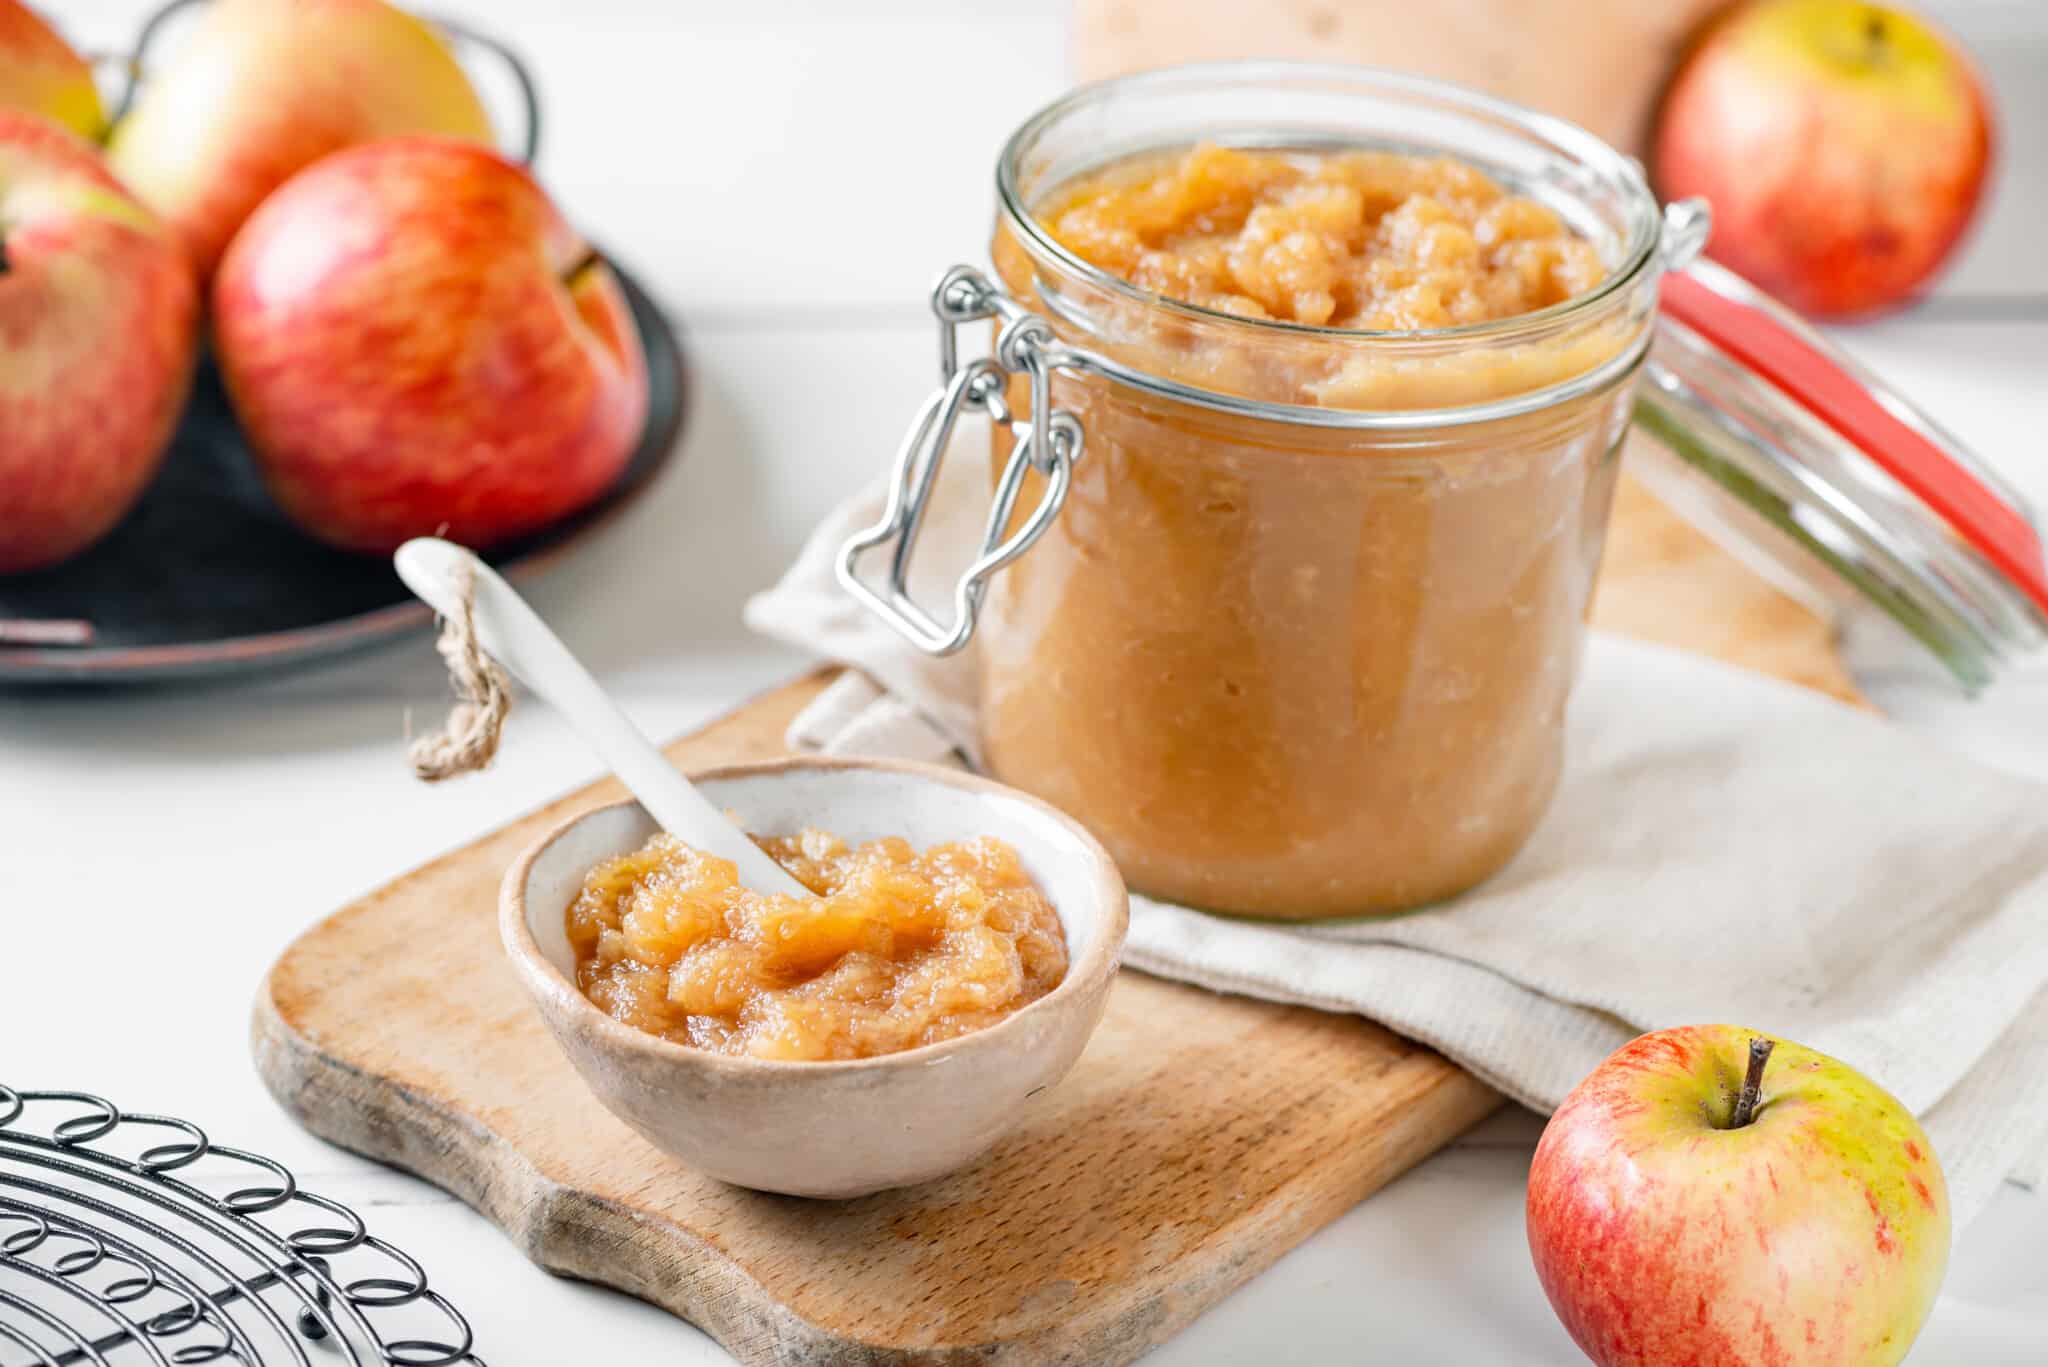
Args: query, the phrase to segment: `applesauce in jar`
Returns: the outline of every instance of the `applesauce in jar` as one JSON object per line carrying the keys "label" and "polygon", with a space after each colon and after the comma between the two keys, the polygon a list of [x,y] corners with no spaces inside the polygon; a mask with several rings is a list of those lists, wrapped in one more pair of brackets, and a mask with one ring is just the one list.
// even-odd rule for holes
{"label": "applesauce in jar", "polygon": [[[1552,210],[1529,198],[1508,193],[1488,173],[1458,159],[1365,149],[1232,149],[1205,142],[1182,152],[1137,156],[1055,190],[1036,213],[1052,238],[1089,264],[1168,299],[1231,315],[1361,331],[1410,331],[1498,321],[1556,305],[1595,286],[1606,272],[1597,249]],[[1319,399],[1357,397],[1330,393],[1317,376],[1301,375],[1302,392]]]}
{"label": "applesauce in jar", "polygon": [[665,833],[592,869],[565,916],[580,991],[613,1018],[675,1042],[725,1054],[796,1062],[865,1058],[936,1043],[991,1025],[1050,992],[1066,974],[1067,950],[1060,919],[1005,842],[988,837],[915,852],[900,838],[852,847],[822,831],[756,840],[816,896],[757,893],[742,886],[732,862],[704,854]]}
{"label": "applesauce in jar", "polygon": [[[978,647],[981,757],[995,776],[1075,815],[1110,849],[1134,891],[1204,909],[1289,920],[1389,913],[1447,898],[1495,873],[1527,841],[1561,773],[1564,719],[1639,370],[1655,312],[1661,214],[1635,166],[1581,130],[1431,81],[1365,70],[1247,65],[1163,70],[1081,89],[1024,124],[999,161],[994,281],[956,269],[934,298],[943,325],[995,319],[993,416],[1000,569],[965,585],[951,637],[919,609],[896,628],[941,654],[972,633]],[[904,599],[866,593],[868,604],[890,617]],[[844,553],[880,543],[879,524]]]}

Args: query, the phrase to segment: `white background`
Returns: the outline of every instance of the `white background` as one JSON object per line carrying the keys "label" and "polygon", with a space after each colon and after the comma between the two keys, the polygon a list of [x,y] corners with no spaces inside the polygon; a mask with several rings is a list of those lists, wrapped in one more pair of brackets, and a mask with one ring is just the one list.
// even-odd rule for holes
{"label": "white background", "polygon": [[[693,411],[679,465],[597,543],[532,588],[538,605],[654,735],[672,735],[791,675],[803,661],[744,634],[737,605],[772,577],[825,507],[884,463],[933,372],[924,290],[942,266],[983,256],[994,153],[1009,128],[1068,84],[1062,8],[1029,0],[851,5],[809,0],[703,6],[606,0],[448,0],[447,7],[508,37],[534,61],[549,103],[541,173],[573,217],[681,318],[692,357]],[[429,1187],[329,1148],[292,1127],[256,1083],[245,1048],[248,1002],[266,966],[295,934],[338,904],[589,777],[593,767],[566,731],[535,706],[515,712],[507,751],[489,774],[429,790],[408,777],[400,740],[408,711],[431,724],[446,690],[426,637],[335,666],[231,686],[129,693],[0,696],[0,1080],[102,1091],[131,1107],[190,1114],[219,1139],[278,1155],[316,1189],[363,1206],[373,1228],[418,1255],[478,1324],[482,1356],[497,1366],[595,1361],[726,1362],[696,1330],[624,1297],[539,1273],[475,1215]],[[1519,1205],[1534,1118],[1510,1115],[1493,1122],[1362,1205],[1209,1314],[1147,1362],[1569,1363],[1577,1360],[1528,1270]],[[1942,9],[1981,55],[1999,89],[2007,146],[1990,219],[1931,303],[1841,337],[2048,502],[2048,274],[2048,9],[2027,0],[1953,0]],[[1988,1367],[2048,1360],[2048,1198],[2011,1187],[1959,1238],[1947,1288],[1913,1362]],[[2039,669],[1975,709],[1880,679],[1872,681],[1893,711],[1992,761],[2048,776],[2048,670]],[[59,19],[90,43],[123,44],[140,7],[125,0],[56,0]]]}

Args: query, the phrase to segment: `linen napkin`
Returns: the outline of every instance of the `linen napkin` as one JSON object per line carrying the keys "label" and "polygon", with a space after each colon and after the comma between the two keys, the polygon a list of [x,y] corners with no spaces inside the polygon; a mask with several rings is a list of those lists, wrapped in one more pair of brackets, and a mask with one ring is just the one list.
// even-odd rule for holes
{"label": "linen napkin", "polygon": [[[1594,632],[1568,718],[1566,775],[1552,809],[1528,846],[1500,875],[1448,905],[1404,917],[1298,926],[1236,921],[1134,896],[1126,964],[1215,990],[1367,1016],[1438,1049],[1523,1104],[1547,1113],[1607,1054],[1643,1030],[1723,1020],[1777,1034],[1843,1059],[1880,1082],[1922,1117],[1948,1175],[1958,1227],[1981,1209],[2003,1177],[2037,1181],[2048,1152],[2048,788],[1968,762],[1900,728],[1793,686],[1685,653]],[[753,629],[854,668],[795,720],[789,738],[800,749],[976,761],[974,652],[938,661],[917,652],[838,588],[831,568],[840,543],[879,514],[882,483],[845,502],[818,528],[781,581],[746,607]],[[922,536],[913,593],[934,603],[979,536],[986,475],[960,460],[942,472]]]}

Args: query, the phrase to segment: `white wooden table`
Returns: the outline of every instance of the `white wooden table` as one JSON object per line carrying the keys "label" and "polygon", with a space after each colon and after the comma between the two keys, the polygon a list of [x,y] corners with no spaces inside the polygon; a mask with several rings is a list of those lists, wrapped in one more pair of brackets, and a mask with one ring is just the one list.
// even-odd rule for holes
{"label": "white wooden table", "polygon": [[[924,292],[940,267],[983,255],[995,150],[1011,126],[1066,84],[1063,13],[1033,0],[838,5],[832,0],[765,0],[716,7],[613,0],[439,0],[509,37],[533,59],[549,101],[542,172],[570,213],[683,318],[694,365],[693,411],[680,466],[598,543],[533,588],[538,605],[654,735],[675,734],[788,675],[804,662],[743,633],[737,605],[771,578],[829,503],[884,462],[933,371]],[[487,775],[429,790],[407,775],[400,740],[408,710],[432,722],[446,690],[426,637],[322,670],[199,690],[0,699],[0,1080],[99,1090],[130,1106],[188,1113],[221,1139],[281,1156],[314,1188],[355,1203],[477,1321],[481,1352],[496,1366],[599,1361],[727,1362],[710,1340],[656,1309],[535,1270],[477,1216],[428,1186],[329,1148],[292,1127],[258,1086],[245,1051],[247,1008],[260,974],[289,939],[336,904],[590,776],[592,766],[571,735],[535,706],[516,713],[507,752]],[[1425,1164],[1287,1257],[1150,1359],[1153,1363],[1569,1363],[1578,1360],[1529,1273],[1520,1210],[1534,1117],[1509,1115]],[[2038,226],[2048,215],[2048,14],[2031,0],[1949,0],[1944,12],[1977,45],[2001,90],[2007,143],[1992,219],[1930,305],[1842,337],[2048,502],[2048,264]],[[1945,1292],[1913,1362],[1983,1367],[2048,1360],[2048,1197],[2010,1187],[1959,1239]],[[2048,664],[1974,708],[1882,678],[1869,681],[1892,711],[1989,760],[2048,777]],[[140,6],[131,0],[56,0],[64,22],[90,41],[123,42]]]}

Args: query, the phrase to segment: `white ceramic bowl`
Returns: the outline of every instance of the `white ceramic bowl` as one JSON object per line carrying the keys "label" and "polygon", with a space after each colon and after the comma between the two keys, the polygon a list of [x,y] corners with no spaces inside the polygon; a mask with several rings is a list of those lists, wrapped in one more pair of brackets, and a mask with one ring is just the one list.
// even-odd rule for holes
{"label": "white ceramic bowl", "polygon": [[710,798],[753,833],[788,834],[812,825],[855,843],[898,834],[917,847],[988,834],[1010,843],[1062,919],[1069,953],[1068,974],[1053,991],[988,1028],[948,1041],[866,1060],[809,1063],[754,1060],[680,1046],[612,1019],[577,991],[565,909],[596,862],[640,847],[657,826],[636,803],[586,812],[545,837],[513,864],[502,887],[500,929],[510,960],[569,1059],[600,1102],[663,1151],[699,1171],[745,1187],[804,1196],[843,1198],[928,1180],[973,1161],[1025,1115],[1036,1097],[1068,1072],[1101,1016],[1128,926],[1127,892],[1109,856],[1077,823],[1045,804],[981,778],[949,769],[884,761],[814,758],[732,767],[692,776]]}

